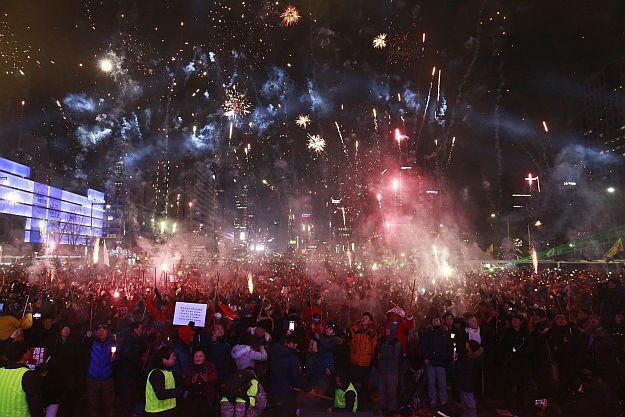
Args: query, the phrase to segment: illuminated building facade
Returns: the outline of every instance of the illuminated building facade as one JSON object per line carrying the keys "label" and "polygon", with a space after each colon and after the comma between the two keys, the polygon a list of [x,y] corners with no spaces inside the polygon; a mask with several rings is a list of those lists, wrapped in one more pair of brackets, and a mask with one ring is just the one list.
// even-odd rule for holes
{"label": "illuminated building facade", "polygon": [[25,227],[24,241],[28,243],[51,243],[69,245],[85,245],[90,244],[98,237],[103,237],[105,202],[104,193],[88,188],[86,196],[81,195],[30,180],[31,172],[29,167],[0,157],[0,213],[25,218]]}

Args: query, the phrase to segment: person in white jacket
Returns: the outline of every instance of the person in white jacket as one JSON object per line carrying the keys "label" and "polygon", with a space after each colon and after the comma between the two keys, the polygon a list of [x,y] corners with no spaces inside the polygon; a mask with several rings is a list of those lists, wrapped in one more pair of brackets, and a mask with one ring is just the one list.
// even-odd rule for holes
{"label": "person in white jacket", "polygon": [[268,357],[265,347],[261,345],[258,349],[254,349],[254,337],[250,334],[245,334],[242,338],[241,342],[233,347],[231,355],[235,362],[238,370],[243,370],[249,368],[254,368],[256,361],[266,361]]}

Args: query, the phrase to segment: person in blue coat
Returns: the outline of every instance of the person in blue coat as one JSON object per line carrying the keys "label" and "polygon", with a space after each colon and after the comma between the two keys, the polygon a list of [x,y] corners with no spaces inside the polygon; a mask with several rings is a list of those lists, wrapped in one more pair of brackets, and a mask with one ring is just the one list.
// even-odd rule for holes
{"label": "person in blue coat", "polygon": [[310,391],[310,387],[301,370],[300,362],[297,353],[299,342],[296,336],[290,334],[285,337],[284,343],[278,343],[273,346],[270,353],[270,382],[272,403],[274,408],[274,415],[277,417],[290,417],[294,416],[297,408],[296,395],[296,389],[306,391]]}

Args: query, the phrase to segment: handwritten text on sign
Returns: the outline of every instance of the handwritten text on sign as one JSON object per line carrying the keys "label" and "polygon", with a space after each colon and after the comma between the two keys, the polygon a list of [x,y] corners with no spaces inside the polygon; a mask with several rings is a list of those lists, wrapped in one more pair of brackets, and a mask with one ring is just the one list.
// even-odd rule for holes
{"label": "handwritten text on sign", "polygon": [[207,308],[207,304],[176,302],[175,307],[173,323],[175,325],[188,325],[190,321],[194,322],[196,327],[205,327],[205,321]]}

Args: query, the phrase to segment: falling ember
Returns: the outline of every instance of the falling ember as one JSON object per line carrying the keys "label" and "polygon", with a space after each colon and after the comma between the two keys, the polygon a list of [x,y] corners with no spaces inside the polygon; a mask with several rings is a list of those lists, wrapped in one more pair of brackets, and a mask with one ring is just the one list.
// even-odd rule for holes
{"label": "falling ember", "polygon": [[309,138],[307,145],[308,149],[318,154],[320,154],[325,150],[326,142],[320,135],[312,135],[308,134],[308,138]]}
{"label": "falling ember", "polygon": [[423,33],[422,36],[422,43],[425,43],[426,39],[426,33]]}
{"label": "falling ember", "polygon": [[432,74],[433,77],[436,73],[436,67],[433,67]]}
{"label": "falling ember", "polygon": [[301,16],[299,12],[296,7],[292,5],[288,5],[280,16],[282,19],[282,26],[288,27],[299,23]]}
{"label": "falling ember", "polygon": [[120,294],[118,290],[115,290],[113,295],[115,299],[116,298],[119,298],[120,296]]}
{"label": "falling ember", "polygon": [[532,248],[532,252],[531,254],[533,267],[534,269],[534,273],[538,273],[538,257],[535,248]]}
{"label": "falling ember", "polygon": [[197,130],[197,126],[194,125],[192,129],[193,134],[195,137]]}
{"label": "falling ember", "polygon": [[373,39],[373,47],[377,49],[382,49],[386,47],[387,46],[386,37],[387,39],[387,35],[386,33],[382,33],[378,35]]}
{"label": "falling ember", "polygon": [[233,139],[232,138],[233,132],[233,124],[231,121],[229,128],[229,140]]}
{"label": "falling ember", "polygon": [[295,120],[295,122],[298,127],[306,129],[309,124],[311,123],[311,119],[309,115],[304,114],[300,114]]}
{"label": "falling ember", "polygon": [[248,289],[250,294],[253,294],[254,288],[253,277],[251,273],[248,273],[247,278],[247,283]]}
{"label": "falling ember", "polygon": [[401,102],[401,93],[398,92],[397,95],[398,101]]}
{"label": "falling ember", "polygon": [[542,122],[544,130],[547,133],[549,133],[548,125],[547,125],[546,121],[544,121]]}

